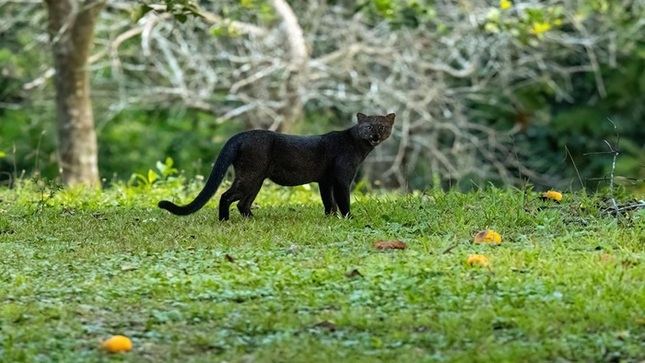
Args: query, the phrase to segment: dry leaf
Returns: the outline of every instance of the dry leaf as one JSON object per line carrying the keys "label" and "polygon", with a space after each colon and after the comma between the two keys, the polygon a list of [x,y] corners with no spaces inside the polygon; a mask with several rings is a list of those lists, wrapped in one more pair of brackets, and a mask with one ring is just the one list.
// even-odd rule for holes
{"label": "dry leaf", "polygon": [[497,232],[493,230],[485,230],[478,232],[474,237],[474,242],[477,243],[501,243],[502,239],[501,240],[501,235]]}
{"label": "dry leaf", "polygon": [[137,266],[127,265],[122,265],[121,268],[122,271],[126,271],[135,270],[139,268]]}
{"label": "dry leaf", "polygon": [[396,240],[397,241],[386,241],[382,240],[375,243],[374,244],[374,248],[386,250],[387,249],[400,249],[402,250],[407,248],[407,246],[404,242]]}
{"label": "dry leaf", "polygon": [[334,322],[332,321],[327,320],[314,324],[312,327],[312,328],[328,330],[332,332],[336,330],[336,326]]}

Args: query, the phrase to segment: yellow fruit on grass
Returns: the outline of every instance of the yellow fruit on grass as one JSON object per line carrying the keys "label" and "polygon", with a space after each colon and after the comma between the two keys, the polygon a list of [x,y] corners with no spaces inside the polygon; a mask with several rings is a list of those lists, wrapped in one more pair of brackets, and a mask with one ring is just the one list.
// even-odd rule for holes
{"label": "yellow fruit on grass", "polygon": [[490,264],[489,263],[488,259],[483,255],[477,254],[473,254],[468,256],[467,260],[467,264],[471,266],[476,265],[480,265],[486,267]]}
{"label": "yellow fruit on grass", "polygon": [[557,202],[560,202],[562,198],[562,193],[555,191],[551,190],[541,194],[541,199],[548,200],[548,199],[553,200]]}
{"label": "yellow fruit on grass", "polygon": [[115,335],[106,340],[101,343],[101,348],[110,353],[114,353],[125,352],[132,350],[132,343],[130,339],[122,335]]}
{"label": "yellow fruit on grass", "polygon": [[501,235],[497,232],[493,230],[485,230],[478,232],[474,237],[474,242],[477,243],[501,243]]}

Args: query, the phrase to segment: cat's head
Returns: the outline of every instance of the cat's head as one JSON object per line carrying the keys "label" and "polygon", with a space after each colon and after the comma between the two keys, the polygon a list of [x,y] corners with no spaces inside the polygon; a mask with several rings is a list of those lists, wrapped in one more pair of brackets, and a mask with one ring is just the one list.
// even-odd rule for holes
{"label": "cat's head", "polygon": [[357,116],[358,123],[357,127],[358,131],[357,134],[359,138],[368,141],[372,146],[376,146],[389,137],[391,133],[392,127],[395,117],[395,113],[390,113],[384,116],[378,115],[368,116],[362,113],[358,113]]}

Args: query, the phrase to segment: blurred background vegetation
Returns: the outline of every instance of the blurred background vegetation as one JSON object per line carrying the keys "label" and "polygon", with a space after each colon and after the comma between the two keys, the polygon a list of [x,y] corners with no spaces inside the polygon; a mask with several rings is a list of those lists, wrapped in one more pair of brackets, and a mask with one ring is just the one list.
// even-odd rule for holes
{"label": "blurred background vegetation", "polygon": [[[224,142],[235,132],[259,127],[301,134],[321,133],[350,126],[357,112],[373,114],[397,113],[396,130],[391,140],[379,147],[365,163],[360,176],[387,188],[422,189],[441,187],[471,188],[489,183],[519,185],[529,180],[537,188],[597,188],[604,185],[612,166],[607,142],[619,151],[615,172],[618,182],[644,194],[645,162],[645,0],[448,1],[436,0],[314,1],[224,0],[140,2],[113,0],[101,11],[90,61],[92,99],[99,146],[100,175],[105,184],[130,178],[133,173],[145,173],[159,161],[172,156],[175,166],[189,176],[206,175]],[[40,1],[0,1],[0,185],[9,185],[13,179],[39,175],[55,179],[59,174],[56,146],[55,95],[46,8]],[[282,3],[289,5],[298,22],[290,23]]]}

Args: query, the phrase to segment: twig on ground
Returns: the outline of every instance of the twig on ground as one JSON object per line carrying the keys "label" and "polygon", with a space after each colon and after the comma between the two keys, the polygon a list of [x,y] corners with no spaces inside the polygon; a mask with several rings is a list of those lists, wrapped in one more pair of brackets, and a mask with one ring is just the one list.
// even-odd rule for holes
{"label": "twig on ground", "polygon": [[612,165],[610,173],[610,194],[611,198],[610,201],[616,215],[620,213],[620,210],[615,200],[614,193],[614,175],[616,164],[616,160],[619,153],[618,149],[619,147],[620,136],[617,130],[617,125],[609,118],[606,119],[613,125],[615,131],[616,137],[616,142],[615,149],[608,140],[603,140],[610,150],[607,152],[601,152],[587,153],[583,155],[585,156],[603,154],[612,154]]}
{"label": "twig on ground", "polygon": [[[572,163],[577,175],[582,188],[584,188],[585,187],[578,169],[576,164],[567,146],[565,144],[565,150],[569,158],[571,159]],[[565,159],[566,161],[566,156]]]}
{"label": "twig on ground", "polygon": [[639,200],[634,203],[618,206],[614,206],[610,208],[607,208],[604,212],[613,216],[617,216],[619,214],[626,212],[634,211],[642,209],[645,209],[645,200]]}
{"label": "twig on ground", "polygon": [[449,253],[455,248],[459,245],[459,242],[455,242],[451,244],[442,251],[442,254],[447,254]]}
{"label": "twig on ground", "polygon": [[613,156],[612,163],[612,167],[610,177],[610,192],[612,205],[618,214],[619,210],[614,197],[614,173],[616,165],[616,160],[619,153],[618,149],[620,138],[618,133],[616,124],[608,117],[608,121],[612,123],[614,130],[616,134],[616,151],[607,140],[604,140]]}

